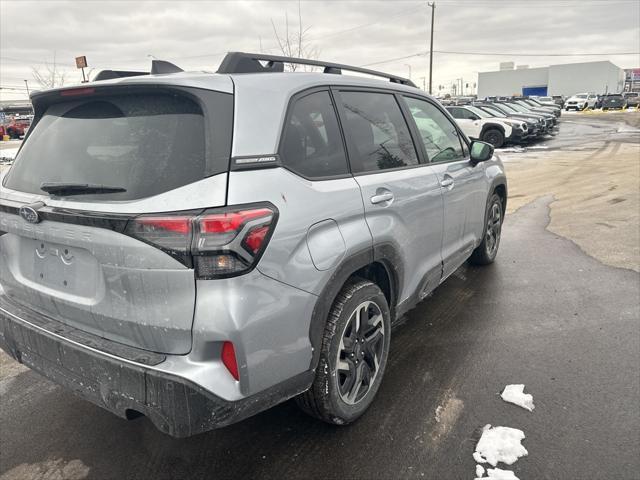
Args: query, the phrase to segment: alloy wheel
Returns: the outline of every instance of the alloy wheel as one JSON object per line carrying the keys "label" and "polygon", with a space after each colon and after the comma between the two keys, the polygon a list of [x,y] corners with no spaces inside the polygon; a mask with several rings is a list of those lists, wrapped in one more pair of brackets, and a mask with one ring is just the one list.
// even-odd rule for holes
{"label": "alloy wheel", "polygon": [[368,393],[378,374],[384,347],[384,317],[379,306],[374,301],[366,301],[357,306],[351,315],[343,330],[337,355],[337,386],[340,397],[345,403],[353,405],[361,401]]}
{"label": "alloy wheel", "polygon": [[501,231],[501,227],[502,215],[500,203],[496,202],[492,206],[487,222],[486,235],[485,239],[486,241],[487,254],[491,257],[496,253],[499,243]]}

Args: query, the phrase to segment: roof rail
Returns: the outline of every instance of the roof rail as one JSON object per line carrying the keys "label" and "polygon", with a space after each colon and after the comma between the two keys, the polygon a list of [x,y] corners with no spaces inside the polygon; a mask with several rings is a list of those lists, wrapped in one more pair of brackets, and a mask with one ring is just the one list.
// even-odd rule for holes
{"label": "roof rail", "polygon": [[[371,75],[388,79],[393,83],[417,87],[410,79],[377,71],[359,67],[322,61],[292,57],[270,55],[238,52],[229,52],[222,61],[216,73],[230,74],[237,73],[283,72],[285,63],[323,67],[324,73],[335,74],[341,74],[343,70]],[[262,65],[260,61],[268,62],[266,66]]]}

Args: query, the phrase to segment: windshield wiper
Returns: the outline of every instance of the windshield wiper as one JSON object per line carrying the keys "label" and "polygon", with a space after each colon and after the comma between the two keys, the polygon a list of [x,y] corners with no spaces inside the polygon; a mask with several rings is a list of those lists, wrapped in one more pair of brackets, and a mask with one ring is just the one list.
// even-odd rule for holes
{"label": "windshield wiper", "polygon": [[94,193],[103,194],[121,192],[126,192],[126,188],[109,186],[97,184],[66,183],[52,182],[44,182],[40,184],[40,189],[50,194],[66,196],[71,195],[77,195]]}

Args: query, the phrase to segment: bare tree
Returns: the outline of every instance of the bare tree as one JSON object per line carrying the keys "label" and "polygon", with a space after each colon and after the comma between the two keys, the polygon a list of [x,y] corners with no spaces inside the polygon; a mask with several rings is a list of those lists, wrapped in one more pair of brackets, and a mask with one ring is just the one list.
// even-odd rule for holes
{"label": "bare tree", "polygon": [[[285,29],[284,34],[279,33],[273,20],[271,21],[276,41],[283,56],[304,58],[311,59],[317,59],[320,53],[320,49],[309,42],[308,34],[311,27],[304,28],[303,25],[301,10],[301,5],[300,0],[298,2],[298,21],[297,30],[290,32],[287,12],[285,12]],[[293,64],[288,64],[288,68],[292,71],[296,71],[301,66]],[[307,71],[312,69],[312,67],[302,66],[303,70]]]}
{"label": "bare tree", "polygon": [[66,73],[59,70],[57,66],[55,52],[53,58],[53,63],[45,62],[44,68],[38,67],[32,67],[32,75],[36,83],[43,88],[51,88],[60,87],[64,85],[66,78]]}

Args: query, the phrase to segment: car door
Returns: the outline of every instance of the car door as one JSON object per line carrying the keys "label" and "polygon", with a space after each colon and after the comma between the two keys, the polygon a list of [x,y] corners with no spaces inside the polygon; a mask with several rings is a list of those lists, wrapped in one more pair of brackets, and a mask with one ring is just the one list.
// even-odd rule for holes
{"label": "car door", "polygon": [[398,303],[401,311],[403,302],[421,298],[438,285],[441,277],[441,255],[443,212],[442,196],[438,178],[433,169],[421,161],[421,156],[413,141],[412,135],[398,98],[392,91],[340,89],[335,91],[338,98],[340,117],[347,143],[350,163],[353,175],[360,187],[364,204],[366,221],[373,237],[375,258],[387,260],[390,267],[396,270],[400,285]]}
{"label": "car door", "polygon": [[484,179],[484,167],[481,163],[474,167],[470,162],[468,145],[466,140],[449,117],[433,102],[427,99],[406,95],[403,98],[420,134],[421,143],[430,164],[438,177],[442,192],[444,205],[444,217],[442,247],[443,267],[443,280],[460,266],[469,256],[482,237],[487,188]]}

